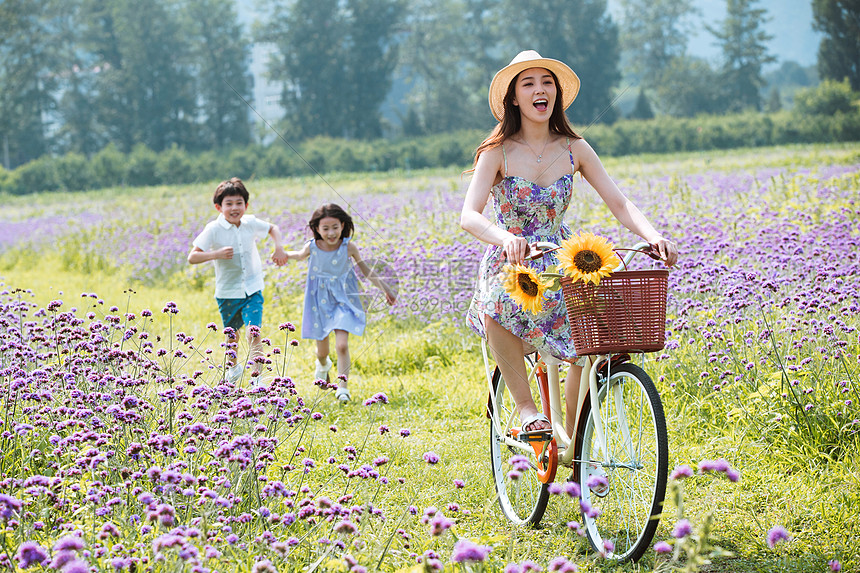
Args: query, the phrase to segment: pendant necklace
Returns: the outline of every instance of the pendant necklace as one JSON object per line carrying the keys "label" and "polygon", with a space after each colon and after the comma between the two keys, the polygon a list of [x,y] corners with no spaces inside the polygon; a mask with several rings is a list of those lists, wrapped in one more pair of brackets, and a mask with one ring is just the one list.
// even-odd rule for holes
{"label": "pendant necklace", "polygon": [[545,150],[549,140],[549,136],[548,136],[543,146],[540,154],[536,153],[534,150],[525,138],[522,138],[522,140],[532,152],[536,157],[536,162],[541,163],[543,154]]}

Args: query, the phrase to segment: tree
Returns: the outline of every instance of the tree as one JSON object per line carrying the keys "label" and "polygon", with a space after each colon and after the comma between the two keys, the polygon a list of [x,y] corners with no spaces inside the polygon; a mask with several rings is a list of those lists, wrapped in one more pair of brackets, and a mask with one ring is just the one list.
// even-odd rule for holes
{"label": "tree", "polygon": [[852,91],[850,84],[847,78],[839,82],[827,79],[817,86],[798,90],[794,97],[795,110],[800,114],[807,115],[833,115],[839,113],[850,113],[856,109],[854,103],[858,96],[857,92]]}
{"label": "tree", "polygon": [[727,16],[719,28],[706,27],[715,37],[721,49],[723,61],[721,84],[729,111],[741,111],[751,108],[760,111],[762,103],[761,89],[766,85],[762,75],[762,69],[767,63],[775,62],[776,58],[768,53],[766,43],[773,38],[762,29],[765,19],[766,9],[756,8],[757,0],[727,0]]}
{"label": "tree", "polygon": [[691,30],[690,18],[698,12],[691,0],[621,0],[623,15],[621,22],[621,37],[625,55],[625,68],[630,76],[647,89],[652,89],[661,83],[663,74],[670,65],[674,58],[685,56],[687,47],[687,39]]}
{"label": "tree", "polygon": [[320,136],[368,138],[378,136],[381,131],[380,109],[391,83],[396,46],[395,30],[403,8],[400,0],[269,0],[266,5],[269,11],[268,22],[259,29],[258,40],[274,43],[278,50],[268,67],[271,78],[283,84],[282,103],[286,111],[285,124],[290,135],[297,138]]}
{"label": "tree", "polygon": [[508,57],[505,64],[521,49],[535,49],[543,56],[561,60],[570,66],[581,79],[581,88],[577,99],[568,111],[568,115],[581,130],[598,121],[610,123],[618,116],[612,105],[612,91],[620,80],[618,28],[608,13],[606,0],[582,0],[576,3],[576,9],[550,9],[544,0],[504,0],[502,20],[516,23],[517,34],[508,34],[502,43]]}
{"label": "tree", "polygon": [[819,47],[818,56],[818,70],[821,77],[840,81],[847,77],[853,90],[860,91],[860,0],[813,0],[813,27],[824,34]]}
{"label": "tree", "polygon": [[87,26],[83,40],[89,51],[97,57],[99,72],[95,80],[94,100],[99,112],[99,122],[105,126],[108,138],[128,153],[136,143],[141,143],[153,150],[160,151],[174,144],[184,147],[193,143],[196,100],[188,47],[180,7],[166,0],[86,0],[82,14]]}
{"label": "tree", "polygon": [[641,87],[634,107],[629,116],[632,119],[650,119],[654,117],[653,111],[649,101],[644,91]]}
{"label": "tree", "polygon": [[59,13],[61,6],[55,0],[3,0],[0,4],[0,20],[3,24],[4,30],[0,37],[0,139],[3,161],[7,168],[12,168],[41,156],[49,151],[45,121],[48,113],[53,109],[55,102],[53,96],[62,67],[58,60],[52,25],[51,16]]}
{"label": "tree", "polygon": [[782,103],[780,93],[778,88],[774,86],[771,89],[769,93],[768,98],[765,104],[765,110],[770,113],[779,112],[782,108]]}
{"label": "tree", "polygon": [[252,101],[252,79],[249,72],[250,41],[239,22],[233,0],[189,0],[185,8],[185,14],[189,29],[190,57],[193,64],[197,88],[199,125],[196,146],[206,149],[235,145],[247,145],[251,140],[251,123],[248,118],[251,111],[246,103]]}
{"label": "tree", "polygon": [[715,70],[704,59],[687,56],[673,59],[664,74],[664,81],[655,89],[666,113],[674,116],[691,117],[700,114],[711,114],[724,112],[727,106],[727,102],[718,88],[722,80],[721,73]]}
{"label": "tree", "polygon": [[98,121],[99,110],[93,103],[92,99],[95,89],[95,80],[101,69],[95,56],[86,52],[80,40],[84,27],[81,0],[73,0],[66,3],[55,27],[57,40],[63,71],[58,82],[56,114],[59,125],[53,138],[56,151],[78,153],[90,157],[101,149],[106,143],[105,131]]}
{"label": "tree", "polygon": [[345,70],[344,84],[351,87],[346,92],[347,99],[345,122],[346,137],[360,139],[375,139],[382,136],[380,107],[391,87],[391,80],[397,61],[398,46],[393,33],[397,28],[405,12],[405,5],[399,0],[347,0],[347,20],[348,36],[344,46]]}
{"label": "tree", "polygon": [[403,127],[413,133],[437,133],[463,129],[490,129],[495,122],[488,108],[487,91],[493,71],[501,63],[491,55],[497,44],[494,23],[499,0],[413,0],[405,20],[406,38],[400,52],[399,71],[411,87],[407,96],[407,108]]}

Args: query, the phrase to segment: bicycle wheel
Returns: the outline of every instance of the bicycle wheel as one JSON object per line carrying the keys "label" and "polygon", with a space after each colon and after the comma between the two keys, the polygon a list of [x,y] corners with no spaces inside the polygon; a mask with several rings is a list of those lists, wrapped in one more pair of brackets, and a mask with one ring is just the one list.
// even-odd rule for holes
{"label": "bicycle wheel", "polygon": [[[588,399],[581,413],[577,435],[575,477],[582,487],[583,517],[587,537],[594,550],[606,552],[607,557],[621,561],[638,560],[648,548],[659,522],[666,488],[668,465],[668,441],[662,402],[650,377],[637,365],[626,363],[612,369],[608,380],[603,380],[598,392],[599,409],[608,448],[608,459],[604,458]],[[608,482],[608,487],[602,486],[598,482]]]}
{"label": "bicycle wheel", "polygon": [[[500,507],[507,518],[517,525],[537,525],[545,512],[548,498],[548,485],[540,481],[535,457],[519,449],[505,445],[503,441],[504,436],[499,436],[491,418],[490,423],[490,441],[491,469]],[[491,406],[498,417],[503,431],[507,431],[513,421],[519,423],[519,418],[512,398],[499,369],[496,367],[492,381],[496,400]],[[527,368],[531,370],[531,360],[527,358]]]}

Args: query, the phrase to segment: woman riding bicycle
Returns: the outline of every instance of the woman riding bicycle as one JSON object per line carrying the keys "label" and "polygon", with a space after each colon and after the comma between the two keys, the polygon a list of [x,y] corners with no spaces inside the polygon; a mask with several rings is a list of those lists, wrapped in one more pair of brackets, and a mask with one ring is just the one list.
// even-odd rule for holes
{"label": "woman riding bicycle", "polygon": [[[624,196],[607,173],[595,151],[571,127],[564,112],[576,97],[580,86],[579,78],[567,65],[529,50],[520,53],[493,77],[489,91],[489,107],[499,123],[477,149],[472,180],[468,188],[461,215],[460,226],[481,241],[489,244],[481,261],[477,286],[467,316],[468,325],[486,339],[516,404],[524,433],[540,433],[550,428],[548,418],[538,412],[530,391],[522,356],[537,347],[572,362],[576,357],[561,291],[547,291],[542,310],[535,315],[521,310],[504,288],[502,269],[505,264],[522,264],[538,240],[559,244],[572,233],[563,220],[572,195],[574,174],[578,172],[589,182],[616,218],[631,231],[652,245],[668,266],[674,265],[678,256],[676,245],[658,233],[634,204]],[[566,428],[570,433],[574,425],[581,367],[572,365],[565,380]],[[551,253],[529,264],[538,272],[558,262]],[[493,222],[482,214],[491,194],[493,199]]]}

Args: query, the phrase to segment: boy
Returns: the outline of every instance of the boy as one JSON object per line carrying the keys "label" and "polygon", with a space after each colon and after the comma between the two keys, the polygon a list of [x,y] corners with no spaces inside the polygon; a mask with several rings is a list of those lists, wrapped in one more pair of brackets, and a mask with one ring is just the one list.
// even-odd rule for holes
{"label": "boy", "polygon": [[[272,259],[279,267],[288,261],[282,246],[282,234],[277,226],[245,214],[249,204],[249,193],[241,180],[235,177],[219,184],[214,193],[213,201],[220,214],[217,219],[208,223],[204,229],[193,241],[193,247],[187,258],[190,265],[214,260],[216,282],[215,296],[225,329],[232,328],[226,331],[228,349],[237,348],[238,332],[244,324],[249,325],[248,340],[252,359],[262,355],[262,346],[258,329],[262,323],[263,295],[263,280],[262,265],[256,241],[270,235],[276,244]],[[236,382],[241,377],[244,367],[233,353],[228,352],[228,369],[225,378],[230,382]],[[255,372],[252,379],[258,376],[259,367],[255,367]]]}

